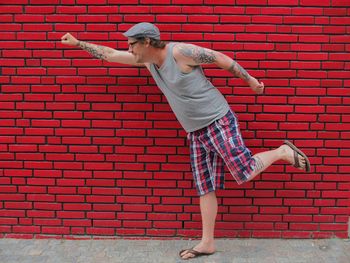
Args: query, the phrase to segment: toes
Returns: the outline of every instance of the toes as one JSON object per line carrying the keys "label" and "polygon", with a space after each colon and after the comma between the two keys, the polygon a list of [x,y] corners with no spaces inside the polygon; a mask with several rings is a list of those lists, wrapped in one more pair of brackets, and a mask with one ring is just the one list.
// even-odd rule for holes
{"label": "toes", "polygon": [[190,254],[189,250],[185,250],[181,252],[180,255],[182,258],[188,254]]}
{"label": "toes", "polygon": [[180,255],[182,259],[187,259],[192,258],[195,256],[189,251],[187,250],[185,251]]}
{"label": "toes", "polygon": [[297,167],[301,170],[305,170],[306,168],[306,159],[302,156],[300,155],[298,156],[299,160],[299,167]]}
{"label": "toes", "polygon": [[188,252],[188,250],[183,251],[181,254],[180,252],[180,257],[183,258],[184,258],[184,257]]}

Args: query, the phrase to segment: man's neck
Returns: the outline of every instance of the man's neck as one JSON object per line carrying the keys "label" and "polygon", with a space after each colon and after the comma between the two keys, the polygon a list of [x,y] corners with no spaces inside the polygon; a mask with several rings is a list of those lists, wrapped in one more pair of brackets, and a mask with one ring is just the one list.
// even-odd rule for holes
{"label": "man's neck", "polygon": [[157,65],[159,69],[162,66],[166,58],[168,47],[168,45],[166,45],[166,47],[162,49],[153,49],[153,51],[150,55],[152,61],[150,62]]}

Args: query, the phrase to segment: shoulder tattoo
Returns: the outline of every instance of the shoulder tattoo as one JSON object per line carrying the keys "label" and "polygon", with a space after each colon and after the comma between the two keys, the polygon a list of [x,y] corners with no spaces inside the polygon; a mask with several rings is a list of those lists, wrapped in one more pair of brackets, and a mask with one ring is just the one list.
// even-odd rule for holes
{"label": "shoulder tattoo", "polygon": [[195,46],[189,45],[179,45],[178,47],[181,54],[186,57],[192,58],[196,63],[200,64],[211,63],[215,62],[216,58],[214,52],[210,50],[203,48]]}

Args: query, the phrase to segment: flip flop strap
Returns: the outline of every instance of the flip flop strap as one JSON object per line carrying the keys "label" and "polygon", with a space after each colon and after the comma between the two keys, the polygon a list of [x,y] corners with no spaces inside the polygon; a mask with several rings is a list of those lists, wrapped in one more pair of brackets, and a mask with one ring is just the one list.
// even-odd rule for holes
{"label": "flip flop strap", "polygon": [[194,257],[193,258],[200,256],[211,255],[211,253],[206,253],[197,251],[193,249],[188,249],[180,251],[180,256],[181,258],[181,254],[186,251],[185,255],[188,254],[188,253],[193,254]]}
{"label": "flip flop strap", "polygon": [[195,256],[197,256],[201,254],[201,253],[195,250],[192,249],[187,252],[190,253],[194,255]]}
{"label": "flip flop strap", "polygon": [[295,164],[294,162],[294,167],[299,168],[300,166],[298,155],[300,154],[296,153],[298,152],[294,150],[294,158]]}

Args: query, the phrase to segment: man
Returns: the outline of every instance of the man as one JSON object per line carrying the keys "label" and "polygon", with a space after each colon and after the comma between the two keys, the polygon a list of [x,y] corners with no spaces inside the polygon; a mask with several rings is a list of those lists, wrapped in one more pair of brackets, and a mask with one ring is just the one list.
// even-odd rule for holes
{"label": "man", "polygon": [[264,85],[251,76],[234,60],[222,53],[190,44],[173,42],[167,43],[160,40],[160,32],[155,25],[148,23],[138,23],[123,34],[128,38],[128,52],[80,41],[68,33],[63,36],[61,40],[63,44],[80,47],[96,57],[107,61],[147,67],[158,86],[165,95],[172,109],[180,123],[186,131],[190,142],[191,164],[197,191],[200,197],[200,205],[203,229],[201,242],[195,247],[180,251],[180,258],[187,259],[205,255],[210,255],[215,252],[214,237],[214,229],[218,206],[215,191],[224,187],[224,164],[226,164],[231,174],[239,184],[252,180],[256,176],[276,161],[283,160],[302,170],[310,171],[310,163],[306,155],[297,148],[291,142],[286,141],[279,148],[252,156],[250,150],[246,148],[240,133],[236,117],[223,96],[206,78],[201,67],[202,64],[213,64],[232,73],[233,75],[242,79],[258,94],[264,93]]}

